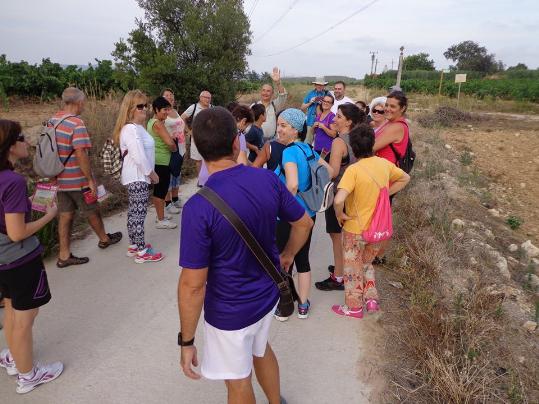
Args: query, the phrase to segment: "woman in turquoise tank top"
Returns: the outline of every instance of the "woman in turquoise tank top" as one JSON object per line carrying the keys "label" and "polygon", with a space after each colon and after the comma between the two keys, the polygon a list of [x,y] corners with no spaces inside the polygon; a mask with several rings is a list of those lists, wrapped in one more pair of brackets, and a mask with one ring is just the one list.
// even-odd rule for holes
{"label": "woman in turquoise tank top", "polygon": [[154,185],[153,202],[157,213],[156,224],[156,228],[161,229],[173,229],[177,227],[177,224],[171,221],[172,216],[165,216],[165,198],[168,192],[170,180],[170,172],[169,165],[172,151],[176,151],[176,145],[167,130],[164,123],[171,108],[171,104],[164,97],[160,96],[155,99],[152,104],[154,113],[154,117],[148,121],[147,130],[155,141],[155,171],[159,177],[159,182]]}

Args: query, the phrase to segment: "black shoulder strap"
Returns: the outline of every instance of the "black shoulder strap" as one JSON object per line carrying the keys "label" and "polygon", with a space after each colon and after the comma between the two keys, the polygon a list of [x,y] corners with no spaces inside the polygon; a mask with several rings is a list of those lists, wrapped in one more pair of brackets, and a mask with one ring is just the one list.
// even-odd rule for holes
{"label": "black shoulder strap", "polygon": [[[56,130],[59,125],[65,120],[68,118],[77,116],[75,115],[67,115],[63,117],[57,122],[57,123],[53,125],[54,134],[56,135]],[[71,151],[69,154],[62,163],[65,166],[73,154],[75,150],[73,147]]]}
{"label": "black shoulder strap", "polygon": [[400,155],[396,149],[393,145],[393,143],[390,143],[389,145],[394,154],[396,158],[396,160],[397,162],[401,160],[401,156]]}
{"label": "black shoulder strap", "polygon": [[199,103],[195,103],[194,106],[193,111],[190,116],[191,121],[194,117],[196,110],[197,104]]}
{"label": "black shoulder strap", "polygon": [[219,195],[209,188],[205,186],[198,191],[198,193],[211,203],[226,219],[243,239],[249,249],[257,259],[266,272],[279,288],[279,289],[284,291],[288,289],[288,282],[277,268],[241,219]]}

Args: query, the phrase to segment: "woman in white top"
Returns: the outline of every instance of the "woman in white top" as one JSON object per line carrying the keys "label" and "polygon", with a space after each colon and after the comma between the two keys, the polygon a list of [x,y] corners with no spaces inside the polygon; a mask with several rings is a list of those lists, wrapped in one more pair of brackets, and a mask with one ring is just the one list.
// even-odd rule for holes
{"label": "woman in white top", "polygon": [[[164,123],[167,130],[171,136],[177,143],[179,153],[183,157],[186,151],[185,138],[185,123],[175,108],[175,100],[174,93],[171,89],[167,88],[162,92],[162,96],[169,101],[172,106],[169,111],[168,116]],[[167,212],[176,214],[180,212],[180,208],[181,206],[179,196],[180,176],[174,176],[171,174],[169,187],[169,191],[165,198],[166,208]]]}
{"label": "woman in white top", "polygon": [[382,126],[384,126],[387,121],[385,117],[385,111],[384,111],[387,98],[384,96],[380,96],[382,97],[377,97],[372,100],[369,107],[369,114],[373,120],[370,123],[370,125],[374,130],[376,136]]}
{"label": "woman in white top", "polygon": [[123,162],[121,177],[121,182],[128,190],[128,203],[127,226],[130,243],[127,253],[128,257],[135,257],[135,263],[154,262],[163,260],[163,255],[154,251],[150,245],[145,243],[144,232],[144,222],[146,217],[149,198],[149,187],[150,183],[158,184],[159,178],[154,170],[155,162],[154,140],[144,127],[148,107],[147,98],[140,90],[132,90],[127,93],[123,99],[113,133],[114,144],[119,144]]}

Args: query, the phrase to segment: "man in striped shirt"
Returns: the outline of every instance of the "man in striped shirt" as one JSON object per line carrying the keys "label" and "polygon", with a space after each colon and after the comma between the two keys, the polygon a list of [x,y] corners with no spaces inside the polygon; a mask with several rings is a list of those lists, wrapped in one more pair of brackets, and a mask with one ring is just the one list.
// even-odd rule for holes
{"label": "man in striped shirt", "polygon": [[[62,93],[63,109],[55,114],[49,122],[53,125],[58,124],[55,133],[59,156],[66,168],[56,178],[58,187],[59,237],[59,252],[57,264],[59,268],[87,263],[90,259],[86,257],[75,257],[70,250],[70,236],[75,211],[80,210],[81,214],[88,219],[90,225],[100,240],[98,246],[101,248],[105,248],[120,241],[122,237],[121,232],[111,234],[106,233],[97,203],[97,186],[93,176],[87,150],[91,148],[91,141],[85,125],[79,116],[84,109],[86,98],[82,91],[73,87],[69,87]],[[83,195],[88,190],[95,201],[86,201]]]}

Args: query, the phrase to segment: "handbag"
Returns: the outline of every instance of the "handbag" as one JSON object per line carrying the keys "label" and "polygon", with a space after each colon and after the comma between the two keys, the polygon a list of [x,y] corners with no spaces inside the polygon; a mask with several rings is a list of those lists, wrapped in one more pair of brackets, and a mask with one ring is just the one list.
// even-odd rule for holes
{"label": "handbag", "polygon": [[293,314],[294,310],[294,300],[298,300],[298,296],[294,284],[292,276],[288,272],[284,272],[278,269],[241,219],[220,196],[208,187],[203,187],[197,192],[215,207],[233,227],[241,237],[267,274],[272,279],[279,289],[280,297],[278,304],[278,308],[281,314],[287,317]]}
{"label": "handbag", "polygon": [[178,142],[175,138],[174,142],[176,145],[176,150],[175,152],[171,152],[171,156],[169,164],[169,169],[172,176],[177,177],[180,175],[183,162],[183,157],[179,152],[178,146]]}

